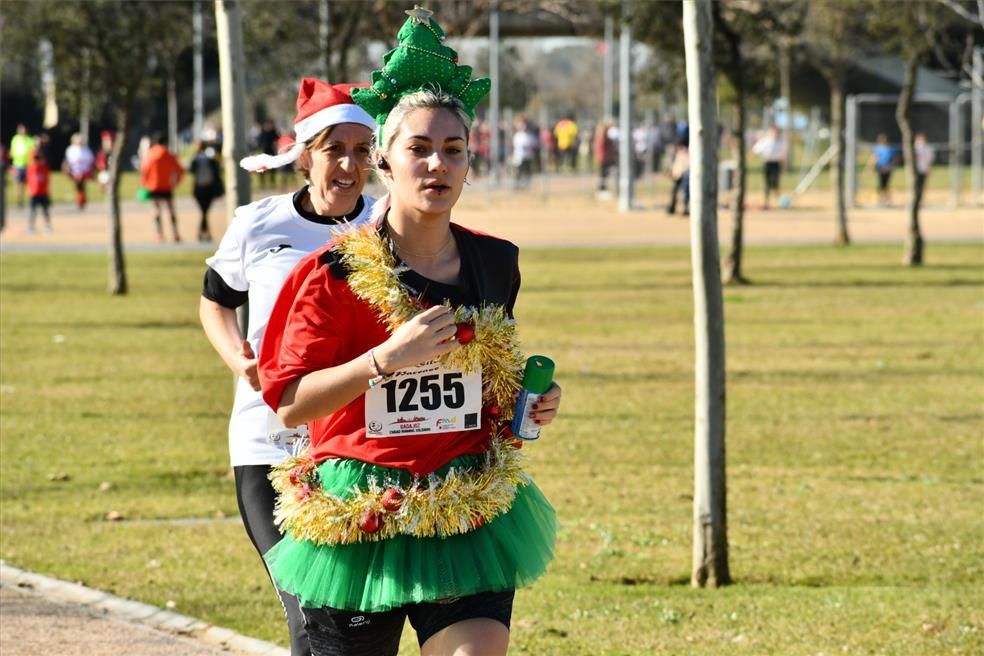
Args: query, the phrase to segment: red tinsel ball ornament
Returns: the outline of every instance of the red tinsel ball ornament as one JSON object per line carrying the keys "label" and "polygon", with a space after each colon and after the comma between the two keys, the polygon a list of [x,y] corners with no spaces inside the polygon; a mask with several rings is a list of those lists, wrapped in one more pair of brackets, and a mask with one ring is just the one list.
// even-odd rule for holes
{"label": "red tinsel ball ornament", "polygon": [[404,495],[402,491],[397,488],[391,487],[386,490],[382,498],[381,503],[382,507],[387,511],[392,512],[398,511],[402,505]]}
{"label": "red tinsel ball ornament", "polygon": [[499,416],[502,413],[498,405],[492,405],[488,407],[487,412],[489,416],[494,418]]}
{"label": "red tinsel ball ornament", "polygon": [[475,338],[475,331],[474,326],[470,323],[464,322],[460,322],[456,324],[456,334],[455,336],[458,342],[463,345],[467,344]]}
{"label": "red tinsel ball ornament", "polygon": [[379,512],[371,511],[366,511],[359,522],[360,529],[364,532],[370,534],[376,533],[382,527],[382,517]]}

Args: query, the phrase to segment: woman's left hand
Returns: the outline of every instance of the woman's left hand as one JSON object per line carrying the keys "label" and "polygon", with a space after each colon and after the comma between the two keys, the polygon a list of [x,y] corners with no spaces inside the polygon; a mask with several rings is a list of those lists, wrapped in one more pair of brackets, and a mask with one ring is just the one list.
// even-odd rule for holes
{"label": "woman's left hand", "polygon": [[537,425],[542,426],[550,424],[556,416],[558,412],[561,400],[562,390],[561,386],[554,381],[550,388],[532,405],[531,414]]}

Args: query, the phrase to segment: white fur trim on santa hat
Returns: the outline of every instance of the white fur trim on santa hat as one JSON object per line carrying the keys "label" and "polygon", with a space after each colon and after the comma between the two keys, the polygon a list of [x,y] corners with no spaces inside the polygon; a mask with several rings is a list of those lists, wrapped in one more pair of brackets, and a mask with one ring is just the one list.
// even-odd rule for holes
{"label": "white fur trim on santa hat", "polygon": [[295,133],[297,142],[303,142],[307,141],[329,126],[345,123],[353,123],[360,124],[375,130],[376,124],[372,117],[363,109],[353,103],[345,103],[331,106],[320,110],[295,124]]}
{"label": "white fur trim on santa hat", "polygon": [[303,142],[296,142],[286,151],[278,155],[273,155],[261,154],[245,157],[240,162],[241,167],[251,172],[260,172],[275,169],[296,161],[304,150],[306,144]]}
{"label": "white fur trim on santa hat", "polygon": [[251,172],[258,172],[275,169],[296,161],[304,151],[306,142],[328,127],[344,123],[354,123],[366,126],[372,130],[376,130],[376,123],[368,113],[360,107],[350,102],[325,108],[295,124],[296,141],[290,149],[278,155],[270,155],[262,154],[245,157],[240,162],[241,167]]}

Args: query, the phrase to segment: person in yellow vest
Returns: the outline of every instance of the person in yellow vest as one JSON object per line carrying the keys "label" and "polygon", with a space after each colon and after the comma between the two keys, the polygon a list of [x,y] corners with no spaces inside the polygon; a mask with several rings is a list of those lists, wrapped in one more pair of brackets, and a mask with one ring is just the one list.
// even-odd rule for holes
{"label": "person in yellow vest", "polygon": [[11,141],[10,148],[10,157],[14,171],[15,180],[17,184],[17,207],[23,207],[25,202],[26,180],[27,168],[30,162],[30,158],[35,146],[34,139],[28,134],[26,126],[22,124],[18,124],[16,132]]}
{"label": "person in yellow vest", "polygon": [[568,116],[557,123],[554,128],[554,134],[556,141],[557,154],[556,167],[556,171],[559,172],[566,161],[569,165],[572,172],[576,172],[577,168],[578,140],[579,129],[577,125],[574,121],[572,116]]}

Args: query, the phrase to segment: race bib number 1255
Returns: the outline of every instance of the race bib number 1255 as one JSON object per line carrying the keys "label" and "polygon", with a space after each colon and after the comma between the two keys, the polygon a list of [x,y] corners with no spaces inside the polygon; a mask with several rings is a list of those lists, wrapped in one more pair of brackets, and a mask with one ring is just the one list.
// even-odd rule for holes
{"label": "race bib number 1255", "polygon": [[437,362],[429,362],[418,366],[397,371],[390,380],[367,391],[365,397],[365,409],[367,437],[386,437],[470,430],[479,428],[482,399],[481,371],[475,371],[467,374],[460,370],[442,368]]}

